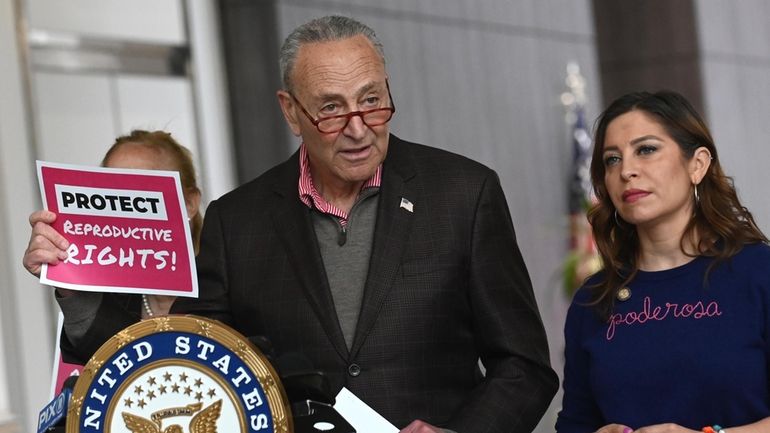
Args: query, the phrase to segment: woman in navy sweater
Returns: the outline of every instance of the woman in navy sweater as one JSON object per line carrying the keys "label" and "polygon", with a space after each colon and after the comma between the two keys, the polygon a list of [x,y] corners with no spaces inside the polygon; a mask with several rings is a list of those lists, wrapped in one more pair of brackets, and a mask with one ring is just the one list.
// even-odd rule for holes
{"label": "woman in navy sweater", "polygon": [[555,425],[558,433],[638,433],[719,431],[733,433],[770,432],[770,249],[767,237],[758,229],[750,212],[740,203],[731,180],[722,170],[712,138],[701,117],[681,95],[671,92],[625,94],[611,104],[599,118],[590,174],[598,200],[588,215],[604,266],[602,271],[590,278],[574,297],[565,325],[566,353],[563,408]]}

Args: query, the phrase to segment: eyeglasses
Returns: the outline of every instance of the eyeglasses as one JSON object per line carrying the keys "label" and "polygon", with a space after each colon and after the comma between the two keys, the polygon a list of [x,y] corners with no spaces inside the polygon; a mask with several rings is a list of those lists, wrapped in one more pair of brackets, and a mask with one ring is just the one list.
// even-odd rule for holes
{"label": "eyeglasses", "polygon": [[387,79],[386,84],[391,107],[387,107],[361,111],[355,111],[345,114],[315,119],[311,115],[293,94],[294,93],[288,92],[314,126],[322,133],[327,134],[337,133],[345,128],[353,117],[358,116],[362,119],[363,123],[370,127],[379,126],[388,122],[392,117],[395,111],[395,107]]}

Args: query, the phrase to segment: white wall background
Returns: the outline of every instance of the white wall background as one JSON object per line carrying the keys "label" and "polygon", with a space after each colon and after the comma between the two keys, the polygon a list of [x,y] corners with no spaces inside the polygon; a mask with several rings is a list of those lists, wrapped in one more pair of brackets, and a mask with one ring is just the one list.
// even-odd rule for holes
{"label": "white wall background", "polygon": [[[35,115],[38,149],[37,157],[47,161],[99,165],[102,157],[117,136],[126,134],[133,129],[163,129],[169,131],[181,143],[191,150],[196,159],[199,154],[196,135],[193,101],[191,84],[187,78],[126,75],[122,74],[80,74],[49,72],[33,72],[33,94],[36,105]],[[201,166],[198,160],[196,166]]]}
{"label": "white wall background", "polygon": [[27,14],[31,28],[42,29],[127,41],[155,42],[170,44],[180,44],[187,42],[182,1],[131,0],[130,2],[115,0],[26,0]]}
{"label": "white wall background", "polygon": [[0,323],[2,344],[1,361],[5,368],[0,374],[0,427],[5,423],[21,424],[23,431],[31,431],[34,424],[26,423],[38,414],[33,408],[41,408],[46,396],[50,362],[38,363],[33,361],[52,358],[51,316],[49,308],[49,295],[19,265],[19,253],[24,251],[30,233],[25,221],[39,194],[35,189],[30,132],[27,128],[29,116],[26,110],[25,88],[17,42],[14,20],[16,11],[12,0],[0,0],[0,57],[3,63],[0,69]]}
{"label": "white wall background", "polygon": [[767,190],[770,185],[770,103],[770,3],[764,0],[749,0],[737,2],[722,0],[697,0],[696,4],[698,31],[701,48],[701,65],[707,118],[713,134],[721,160],[727,174],[733,176],[740,199],[752,212],[759,226],[767,236],[770,232],[770,195]]}

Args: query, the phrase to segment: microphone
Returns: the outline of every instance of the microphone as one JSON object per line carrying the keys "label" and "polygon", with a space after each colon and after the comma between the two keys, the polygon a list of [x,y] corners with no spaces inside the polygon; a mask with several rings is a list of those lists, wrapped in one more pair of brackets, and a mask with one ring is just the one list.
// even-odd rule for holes
{"label": "microphone", "polygon": [[250,336],[249,341],[260,349],[277,371],[289,401],[294,419],[294,429],[296,433],[316,433],[322,431],[326,433],[356,433],[355,429],[334,409],[335,397],[328,378],[324,372],[315,368],[311,360],[304,354],[297,352],[287,352],[277,356],[273,346],[265,336]]}
{"label": "microphone", "polygon": [[258,348],[268,359],[272,363],[275,356],[275,352],[271,341],[267,337],[259,335],[255,335],[247,337],[248,341]]}
{"label": "microphone", "polygon": [[291,404],[311,400],[326,404],[333,405],[335,401],[327,376],[321,371],[317,370],[307,356],[298,352],[289,352],[278,355],[269,339],[264,336],[248,336],[248,340],[260,349],[277,371]]}
{"label": "microphone", "polygon": [[328,378],[323,372],[313,368],[312,362],[304,355],[296,352],[289,352],[276,358],[275,365],[285,389],[288,397],[291,403],[304,402],[310,400],[330,405],[335,404],[335,398],[330,385]]}
{"label": "microphone", "polygon": [[37,433],[41,433],[53,431],[55,427],[63,426],[68,409],[70,398],[72,395],[72,390],[77,382],[78,376],[70,376],[63,383],[61,392],[40,411],[38,424]]}
{"label": "microphone", "polygon": [[290,403],[302,402],[312,400],[331,405],[335,403],[329,380],[323,372],[314,368],[313,364],[307,356],[298,352],[287,352],[276,356],[275,348],[267,337],[260,335],[253,335],[248,338],[249,342],[257,347],[273,366],[277,372]]}

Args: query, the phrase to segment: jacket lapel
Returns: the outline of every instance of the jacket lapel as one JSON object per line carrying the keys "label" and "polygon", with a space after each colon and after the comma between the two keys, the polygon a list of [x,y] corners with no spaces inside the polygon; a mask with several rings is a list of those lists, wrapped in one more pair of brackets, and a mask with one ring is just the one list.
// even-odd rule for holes
{"label": "jacket lapel", "polygon": [[286,164],[284,172],[273,188],[278,197],[271,208],[273,222],[286,250],[295,273],[306,297],[328,337],[343,360],[348,358],[348,350],[337,318],[331,293],[308,209],[298,198],[298,187],[299,165],[297,151]]}
{"label": "jacket lapel", "polygon": [[[420,201],[413,184],[408,183],[415,176],[415,165],[406,143],[391,134],[388,152],[383,168],[383,177],[381,187],[371,256],[362,305],[351,350],[353,358],[357,355],[372,327],[399,271],[404,248],[407,243],[411,231],[414,212],[419,212]],[[408,201],[402,203],[402,198]]]}

